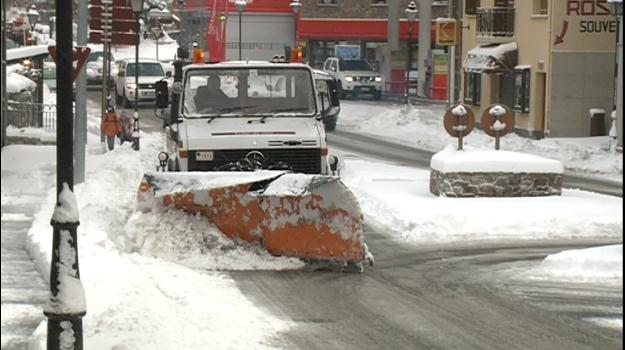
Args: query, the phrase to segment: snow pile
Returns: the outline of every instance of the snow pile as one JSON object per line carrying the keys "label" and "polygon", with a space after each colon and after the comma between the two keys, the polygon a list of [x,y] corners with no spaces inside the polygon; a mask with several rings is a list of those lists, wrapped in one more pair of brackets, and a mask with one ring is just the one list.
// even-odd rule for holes
{"label": "snow pile", "polygon": [[528,154],[510,151],[477,149],[473,147],[465,147],[463,151],[459,151],[455,145],[448,145],[445,149],[432,156],[430,165],[432,169],[438,170],[443,173],[474,172],[488,172],[529,173],[553,173],[560,174],[564,171],[561,162],[554,160]]}
{"label": "snow pile", "polygon": [[31,80],[20,74],[13,72],[9,73],[8,72],[6,91],[9,94],[13,94],[20,93],[26,91],[34,91],[36,87],[36,83]]}
{"label": "snow pile", "polygon": [[429,190],[429,171],[402,167],[382,163],[348,159],[343,162],[342,179],[355,194],[365,215],[365,222],[380,224],[389,229],[394,236],[400,239],[421,244],[433,244],[453,242],[508,241],[540,239],[598,237],[621,238],[623,225],[622,212],[623,206],[622,199],[575,190],[563,190],[562,196],[511,198],[447,198],[433,196]]}
{"label": "snow pile", "polygon": [[[110,152],[98,155],[99,144],[88,148],[86,182],[75,186],[81,220],[78,232],[81,279],[89,305],[84,319],[85,349],[108,349],[114,347],[161,349],[250,348],[260,349],[273,347],[277,333],[287,330],[291,325],[258,309],[239,292],[231,278],[209,269],[238,269],[275,269],[301,267],[300,261],[276,258],[226,239],[204,220],[181,213],[135,213],[135,200],[143,169],[154,168],[157,153],[163,147],[160,135],[142,134],[141,152],[133,151],[129,144],[120,145]],[[38,265],[44,278],[49,278],[52,243],[50,221],[56,200],[56,191],[51,189],[28,234],[27,246]],[[35,342],[43,349],[46,326],[44,322],[39,328]],[[150,257],[155,256],[176,261],[172,263]],[[3,166],[5,161],[5,153],[3,149]]]}
{"label": "snow pile", "polygon": [[601,283],[605,284],[622,285],[623,281],[623,273],[621,268],[623,263],[623,244],[584,249],[569,250],[547,256],[539,265],[524,273],[521,277],[536,280],[553,280],[567,282],[584,283]]}

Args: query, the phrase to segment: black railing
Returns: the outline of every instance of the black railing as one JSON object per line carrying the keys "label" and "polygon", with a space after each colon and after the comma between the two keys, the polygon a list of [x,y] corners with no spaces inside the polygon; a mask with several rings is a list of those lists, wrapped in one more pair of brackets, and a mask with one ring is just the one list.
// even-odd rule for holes
{"label": "black railing", "polygon": [[479,37],[513,37],[515,33],[515,8],[500,8],[479,8],[476,13],[477,25],[476,35]]}
{"label": "black railing", "polygon": [[24,128],[28,127],[35,128],[41,128],[47,130],[56,130],[56,105],[52,104],[24,103],[25,102],[7,102],[6,120],[6,124],[18,128]]}

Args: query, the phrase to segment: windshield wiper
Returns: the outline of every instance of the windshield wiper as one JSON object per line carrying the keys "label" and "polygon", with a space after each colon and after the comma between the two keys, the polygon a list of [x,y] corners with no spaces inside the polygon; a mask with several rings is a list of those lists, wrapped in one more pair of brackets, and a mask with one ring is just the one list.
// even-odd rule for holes
{"label": "windshield wiper", "polygon": [[271,113],[264,114],[259,121],[259,122],[264,123],[265,119],[276,116],[276,114],[284,113],[288,112],[307,111],[310,109],[303,107],[298,107],[296,108],[287,108],[272,110]]}
{"label": "windshield wiper", "polygon": [[221,116],[221,114],[235,111],[240,110],[251,108],[254,108],[255,106],[256,105],[252,105],[248,106],[239,106],[223,108],[218,110],[219,113],[218,116]]}

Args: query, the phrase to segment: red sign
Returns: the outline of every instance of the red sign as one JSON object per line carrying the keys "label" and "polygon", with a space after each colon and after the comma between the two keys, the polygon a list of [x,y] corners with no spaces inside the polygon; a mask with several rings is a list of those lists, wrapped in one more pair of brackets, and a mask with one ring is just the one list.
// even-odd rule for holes
{"label": "red sign", "polygon": [[[113,0],[113,2],[112,6],[117,7],[129,7],[130,9],[131,5],[130,0]],[[92,6],[103,6],[102,1],[100,0],[90,0],[89,3]]]}
{"label": "red sign", "polygon": [[[113,33],[110,35],[112,44],[129,45],[139,45],[139,40],[137,34],[133,33]],[[103,43],[102,40],[103,34],[100,32],[89,32],[89,42],[98,44],[99,43]]]}
{"label": "red sign", "polygon": [[[112,25],[112,32],[139,32],[139,25],[135,20],[129,21],[119,21],[113,18]],[[91,19],[89,25],[89,29],[97,31],[102,31],[102,19]]]}
{"label": "red sign", "polygon": [[[125,8],[113,7],[111,13],[112,11],[112,17],[116,20],[136,20],[131,8]],[[102,15],[103,11],[101,7],[94,6],[89,8],[90,14],[91,19],[99,19],[103,17]]]}
{"label": "red sign", "polygon": [[[75,79],[87,58],[90,52],[90,48],[86,47],[75,47],[73,50],[73,61],[77,61],[76,66],[73,70],[73,75],[72,80],[74,81]],[[49,54],[51,55],[55,63],[57,63],[57,57],[56,46],[49,46],[48,49]]]}

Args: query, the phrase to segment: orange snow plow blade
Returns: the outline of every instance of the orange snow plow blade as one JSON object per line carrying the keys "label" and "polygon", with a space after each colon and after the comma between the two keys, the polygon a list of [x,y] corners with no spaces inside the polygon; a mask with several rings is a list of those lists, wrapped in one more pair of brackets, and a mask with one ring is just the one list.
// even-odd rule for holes
{"label": "orange snow plow blade", "polygon": [[363,221],[361,211],[354,195],[337,177],[321,175],[293,174],[280,171],[258,171],[254,172],[181,172],[177,173],[151,172],[144,175],[139,192],[139,202],[148,207],[156,205],[183,210],[191,214],[201,214],[214,224],[227,236],[241,239],[247,242],[260,244],[273,255],[280,256],[299,257],[306,261],[359,265],[369,257],[363,237]]}

